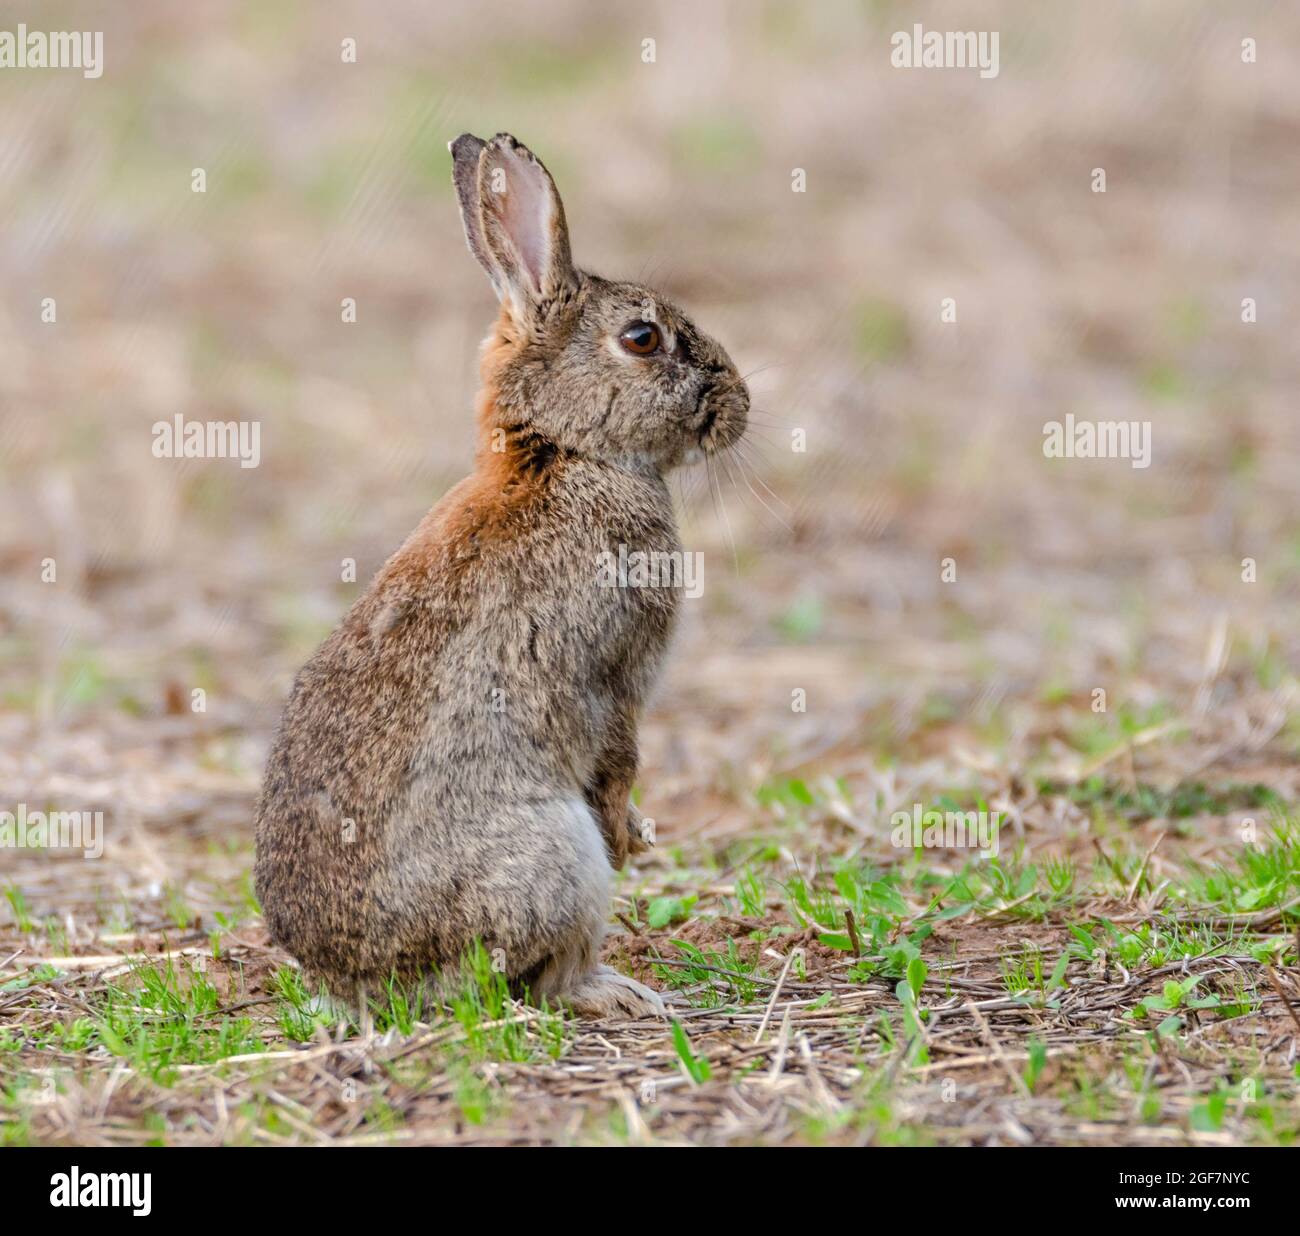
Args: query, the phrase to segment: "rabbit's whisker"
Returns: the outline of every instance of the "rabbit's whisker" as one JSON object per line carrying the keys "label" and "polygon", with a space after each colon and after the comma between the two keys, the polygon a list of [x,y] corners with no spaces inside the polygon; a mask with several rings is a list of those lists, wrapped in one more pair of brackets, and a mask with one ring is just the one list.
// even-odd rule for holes
{"label": "rabbit's whisker", "polygon": [[734,569],[738,577],[740,573],[739,555],[731,523],[722,491],[720,482],[714,478],[711,462],[714,457],[725,462],[723,456],[711,456],[706,458],[710,479],[716,481],[717,497],[714,510],[719,510],[726,535],[726,539],[732,553]]}
{"label": "rabbit's whisker", "polygon": [[788,511],[792,509],[789,504],[779,497],[763,479],[753,464],[746,459],[743,453],[737,452],[736,458],[740,474],[755,497],[788,531],[792,531],[790,525],[772,510],[757,492],[753,488],[750,477],[757,481],[772,499],[776,503]]}
{"label": "rabbit's whisker", "polygon": [[[742,456],[737,453],[735,460],[739,474],[752,496],[769,516],[788,532],[794,531],[787,521],[771,507],[755,489],[746,470],[745,462]],[[744,497],[737,486],[737,492],[744,502]],[[731,476],[731,469],[727,467],[728,475]],[[733,487],[735,482],[733,477]]]}
{"label": "rabbit's whisker", "polygon": [[[766,467],[770,468],[775,466],[768,453],[777,449],[776,445],[766,438],[756,436],[748,432],[734,444],[736,448],[742,449],[746,452],[752,451],[759,461]],[[782,448],[783,454],[788,453]]]}
{"label": "rabbit's whisker", "polygon": [[[773,441],[751,424],[748,428],[744,440],[761,452],[765,450],[779,451],[783,454],[789,453],[789,448],[786,444]],[[769,462],[765,456],[763,456],[765,462]]]}
{"label": "rabbit's whisker", "polygon": [[766,416],[771,425],[787,425],[791,428],[798,428],[788,416],[782,416],[773,408],[764,408],[751,405],[749,411],[749,416]]}

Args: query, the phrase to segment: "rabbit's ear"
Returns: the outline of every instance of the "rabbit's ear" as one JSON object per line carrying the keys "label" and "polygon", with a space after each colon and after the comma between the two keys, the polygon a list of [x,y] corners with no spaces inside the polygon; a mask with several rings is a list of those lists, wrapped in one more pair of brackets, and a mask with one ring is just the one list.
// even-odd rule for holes
{"label": "rabbit's ear", "polygon": [[448,145],[453,158],[453,180],[468,248],[488,275],[499,298],[504,295],[504,280],[484,242],[478,183],[480,157],[487,144],[482,139],[465,132]]}
{"label": "rabbit's ear", "polygon": [[482,241],[505,286],[498,285],[498,295],[509,295],[517,312],[527,316],[578,282],[571,260],[568,234],[561,200],[547,169],[529,150],[508,134],[498,134],[481,151],[478,172],[478,190]]}

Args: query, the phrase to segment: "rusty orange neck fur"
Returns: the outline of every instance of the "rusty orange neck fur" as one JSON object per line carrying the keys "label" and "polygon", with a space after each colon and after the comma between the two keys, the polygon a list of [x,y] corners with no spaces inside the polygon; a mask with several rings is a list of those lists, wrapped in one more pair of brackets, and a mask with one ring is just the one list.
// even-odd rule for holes
{"label": "rusty orange neck fur", "polygon": [[485,342],[480,362],[481,387],[476,398],[477,441],[475,463],[486,492],[501,493],[536,484],[546,467],[561,453],[555,445],[536,433],[504,424],[499,405],[500,392],[499,377],[502,370],[517,354],[522,342],[518,329],[507,307],[503,305],[492,333]]}

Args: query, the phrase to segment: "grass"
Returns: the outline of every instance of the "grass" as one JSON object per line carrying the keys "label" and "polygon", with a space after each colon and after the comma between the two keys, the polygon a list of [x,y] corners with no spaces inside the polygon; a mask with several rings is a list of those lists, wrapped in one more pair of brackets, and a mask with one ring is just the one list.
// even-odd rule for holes
{"label": "grass", "polygon": [[[126,972],[83,989],[77,973],[38,963],[0,987],[5,998],[32,1001],[0,1041],[0,1142],[39,1141],[46,1110],[75,1100],[84,1080],[123,1068],[122,1102],[155,1095],[136,1118],[141,1137],[164,1144],[203,1136],[188,1118],[161,1114],[171,1105],[184,1112],[199,1084],[229,1088],[227,1141],[295,1141],[322,1118],[360,1139],[399,1139],[436,1109],[469,1137],[500,1137],[540,1101],[548,1077],[563,1091],[628,1059],[640,1062],[620,1073],[649,1120],[680,1121],[681,1084],[716,1103],[755,1102],[754,1086],[776,1068],[813,1088],[789,1135],[807,1141],[944,1142],[963,1093],[1004,1093],[1024,1122],[1049,1118],[1067,1141],[1071,1122],[1289,1144],[1299,1137],[1297,1073],[1261,1051],[1261,1024],[1285,1035],[1288,1022],[1264,966],[1286,975],[1296,964],[1300,852],[1293,820],[1275,805],[1255,844],[1162,864],[1150,875],[1150,845],[1113,831],[1101,855],[1082,845],[1029,858],[1022,846],[950,866],[936,852],[907,849],[886,858],[799,856],[782,843],[747,843],[735,859],[684,849],[629,898],[627,921],[646,943],[637,963],[676,1001],[677,1016],[667,1029],[591,1028],[554,1009],[519,1004],[489,950],[476,947],[434,1001],[425,987],[392,982],[370,996],[371,1047],[283,962],[250,980],[247,932],[259,930],[245,873],[230,882],[222,909],[202,909],[206,894],[193,882],[163,889],[152,931],[190,933],[205,949],[135,962]],[[754,798],[783,823],[811,835],[834,817],[828,803],[858,811],[848,780],[786,778],[768,782]],[[978,1056],[990,1031],[1001,1043],[1005,1063],[960,1073],[949,1101],[931,1109],[930,1069],[944,1069],[954,1032]],[[67,932],[46,930],[21,888],[6,897],[14,938],[67,950]],[[612,1108],[604,1117],[588,1109],[577,1127],[578,1141],[644,1137]],[[335,1099],[313,1098],[321,1067],[339,1080]],[[929,800],[947,808],[978,799],[947,791]],[[105,924],[121,919],[121,906],[104,906]],[[1116,799],[1090,792],[1089,811]],[[968,1010],[972,1000],[984,1005],[983,1027]]]}
{"label": "grass", "polygon": [[135,1069],[164,1086],[176,1080],[178,1066],[213,1063],[230,1056],[263,1051],[262,1040],[252,1017],[233,1017],[220,1013],[221,996],[198,965],[178,966],[169,958],[163,965],[139,964],[127,982],[109,984],[89,1016],[62,1027],[63,1049],[98,1048],[129,1063]]}
{"label": "grass", "polygon": [[671,1024],[673,1044],[684,1073],[693,1084],[698,1086],[710,1080],[713,1071],[708,1061],[693,1050],[686,1032],[679,1021],[674,1020]]}
{"label": "grass", "polygon": [[737,941],[729,938],[725,950],[702,949],[686,940],[674,938],[666,942],[678,952],[673,964],[664,964],[662,959],[653,967],[655,975],[670,989],[675,989],[691,996],[693,987],[701,989],[697,1000],[692,1000],[698,1007],[715,1008],[749,1004],[758,999],[765,989],[749,977],[757,972],[756,963],[742,959]]}
{"label": "grass", "polygon": [[1141,783],[1132,788],[1119,786],[1097,775],[1077,784],[1065,784],[1047,779],[1039,781],[1040,792],[1047,794],[1062,793],[1081,806],[1102,808],[1108,817],[1130,820],[1167,819],[1179,820],[1197,816],[1224,816],[1234,811],[1252,809],[1275,810],[1283,805],[1278,794],[1267,786],[1256,784],[1232,784],[1212,789],[1199,782],[1181,783],[1168,790]]}

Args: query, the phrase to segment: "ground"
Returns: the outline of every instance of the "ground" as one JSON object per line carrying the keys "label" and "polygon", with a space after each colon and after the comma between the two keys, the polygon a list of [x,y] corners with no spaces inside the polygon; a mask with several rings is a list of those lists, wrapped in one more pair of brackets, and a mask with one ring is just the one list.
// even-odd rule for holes
{"label": "ground", "polygon": [[[174,831],[164,855],[172,880],[149,888],[129,872],[150,862],[145,851],[126,854],[115,903],[77,878],[80,857],[50,860],[8,889],[12,923],[0,937],[7,979],[0,994],[5,1141],[175,1144],[412,1141],[422,1143],[755,1142],[1217,1144],[1290,1142],[1300,1130],[1295,920],[1300,913],[1300,842],[1264,781],[1182,785],[1173,793],[1093,775],[1067,788],[988,782],[983,794],[1010,818],[996,857],[954,865],[908,848],[885,854],[858,804],[898,795],[895,771],[830,774],[808,767],[768,778],[754,794],[688,793],[681,807],[706,814],[712,826],[643,860],[622,884],[606,960],[665,992],[672,1021],[584,1021],[510,1000],[488,957],[448,1010],[423,1009],[397,985],[376,998],[372,1034],[316,1011],[288,959],[268,944],[249,890],[247,832],[213,840],[198,815]],[[1203,840],[1215,820],[1256,819],[1256,844]],[[1139,759],[1147,729],[1120,737],[1112,760]]]}
{"label": "ground", "polygon": [[[914,21],[909,8],[882,4],[683,6],[655,33],[599,5],[410,8],[383,29],[346,3],[325,24],[293,6],[221,5],[184,15],[152,2],[107,15],[105,78],[0,75],[4,298],[0,300],[0,563],[0,811],[103,811],[103,856],[0,849],[0,1142],[17,1143],[505,1142],[1269,1144],[1298,1136],[1300,531],[1294,335],[1297,15],[1252,9],[1258,60],[1243,61],[1241,19],[1210,4],[1086,6],[1066,15],[989,3],[978,19],[1003,31],[1000,77],[889,68],[889,33]],[[561,186],[580,264],[662,285],[750,374],[756,414],[743,450],[675,479],[685,543],[705,564],[643,731],[637,794],[658,839],[618,880],[606,960],[664,992],[672,1020],[594,1023],[512,1002],[486,965],[447,1010],[418,1007],[399,989],[377,995],[371,1037],[316,1012],[288,957],[270,947],[251,889],[252,817],[265,753],[292,675],[426,509],[471,466],[475,349],[494,312],[488,287],[460,241],[445,141],[509,127],[546,159]],[[259,463],[156,457],[151,427],[175,414],[258,424]],[[1149,426],[1150,460],[1047,458],[1044,430],[1067,417]],[[997,852],[894,834],[925,811],[998,813]]]}

